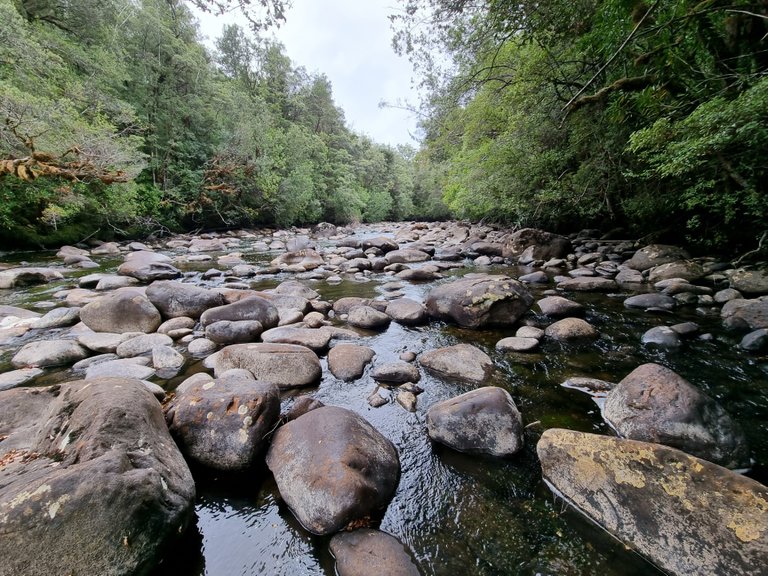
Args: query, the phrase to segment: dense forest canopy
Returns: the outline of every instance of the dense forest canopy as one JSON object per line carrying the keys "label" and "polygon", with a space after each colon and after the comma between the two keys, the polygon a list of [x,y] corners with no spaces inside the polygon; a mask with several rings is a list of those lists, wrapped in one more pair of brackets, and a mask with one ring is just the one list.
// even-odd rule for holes
{"label": "dense forest canopy", "polygon": [[744,242],[752,245],[768,226],[768,157],[768,2],[700,0],[550,0],[401,0],[402,11],[393,16],[396,48],[409,55],[420,70],[427,93],[421,161],[437,174],[450,208],[456,216],[475,218],[491,217],[517,224],[555,228],[631,226],[636,233],[674,236],[704,245]]}
{"label": "dense forest canopy", "polygon": [[[424,197],[414,177],[412,148],[383,146],[351,131],[333,98],[331,82],[324,75],[309,73],[286,57],[284,47],[256,31],[283,18],[284,1],[243,3],[253,27],[227,26],[211,51],[201,43],[196,21],[187,5],[178,0],[67,0],[0,0],[0,233],[6,242],[50,243],[79,240],[97,231],[101,235],[268,224],[284,226],[329,220],[338,223],[410,218],[419,215],[439,217],[447,213],[439,198]],[[227,5],[196,0],[195,5],[214,11],[227,10]]]}
{"label": "dense forest canopy", "polygon": [[[287,0],[0,0],[0,242],[34,244],[72,242],[90,235],[135,235],[161,231],[248,226],[459,217],[566,231],[589,226],[607,230],[618,225],[635,234],[672,235],[703,245],[754,244],[768,226],[768,77],[768,1],[508,0],[402,0],[392,17],[395,48],[413,60],[425,95],[420,106],[422,149],[381,145],[349,129],[326,76],[305,71],[265,32],[285,19]],[[214,14],[239,8],[247,26],[227,26],[211,50],[202,43],[191,5]]]}

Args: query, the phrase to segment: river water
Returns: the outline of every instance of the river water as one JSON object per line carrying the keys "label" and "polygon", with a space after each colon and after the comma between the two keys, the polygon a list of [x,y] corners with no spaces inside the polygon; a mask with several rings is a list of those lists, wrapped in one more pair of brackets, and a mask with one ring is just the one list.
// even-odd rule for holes
{"label": "river water", "polygon": [[[497,340],[514,334],[514,330],[468,331],[439,322],[409,329],[393,322],[385,332],[362,334],[359,342],[377,351],[373,364],[397,360],[404,350],[417,353],[466,341],[479,347],[493,359],[496,367],[491,383],[511,392],[527,426],[524,451],[508,460],[463,455],[430,443],[426,433],[425,414],[428,406],[471,389],[469,385],[438,378],[423,370],[416,412],[408,412],[393,400],[379,409],[368,406],[367,398],[377,385],[366,373],[359,381],[344,383],[332,376],[322,356],[323,377],[319,385],[287,394],[284,407],[300,394],[358,412],[397,446],[402,470],[398,490],[383,516],[372,522],[408,545],[423,575],[634,575],[662,573],[553,497],[543,482],[534,449],[543,430],[555,427],[610,434],[595,401],[585,393],[560,386],[568,377],[587,376],[617,382],[642,363],[655,362],[669,367],[721,402],[746,430],[755,464],[749,475],[764,483],[768,482],[768,360],[764,357],[751,356],[737,349],[738,337],[723,330],[718,316],[703,316],[685,307],[663,317],[624,308],[622,302],[627,293],[613,295],[576,293],[566,295],[587,307],[585,319],[601,332],[599,341],[573,346],[544,341],[538,352],[521,354],[496,352]],[[263,466],[235,476],[193,468],[197,486],[196,522],[183,541],[168,551],[154,575],[334,575],[334,564],[327,547],[330,537],[317,537],[305,532],[282,503],[270,472]],[[665,351],[640,345],[640,336],[650,327],[692,320],[713,339],[691,339],[676,351]],[[394,279],[388,275],[373,272],[365,283],[350,278],[335,286],[322,281],[304,281],[330,302],[344,296],[386,297],[381,285]],[[94,272],[68,274],[66,281],[0,293],[0,303],[43,311],[58,290],[73,286],[77,276]],[[447,278],[430,283],[404,285],[405,296],[422,301],[433,286],[472,271],[518,275],[532,271],[522,267],[473,268],[468,260],[466,267],[446,273]],[[50,253],[0,254],[0,261],[46,265],[58,262]],[[213,265],[209,262],[179,266],[187,273],[184,281],[212,285],[221,280],[203,281],[200,274]],[[0,351],[0,370],[7,371],[15,348],[42,335],[30,334]],[[169,392],[189,374],[205,369],[191,358],[184,373],[171,380],[154,379]],[[34,383],[40,385],[79,378],[70,369],[50,371]],[[282,274],[251,279],[251,288],[269,289],[294,275]],[[247,244],[237,248],[249,263],[266,263],[276,254],[250,251]],[[99,272],[110,272],[121,262],[121,258],[101,261]],[[526,322],[544,327],[546,319],[530,312]],[[538,297],[553,284],[532,291]]]}

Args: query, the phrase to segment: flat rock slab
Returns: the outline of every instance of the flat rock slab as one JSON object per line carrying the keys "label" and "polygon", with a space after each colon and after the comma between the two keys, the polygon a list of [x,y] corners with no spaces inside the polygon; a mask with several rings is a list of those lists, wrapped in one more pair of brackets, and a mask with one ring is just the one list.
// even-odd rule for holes
{"label": "flat rock slab", "polygon": [[490,326],[504,326],[513,325],[532,305],[533,297],[526,287],[514,279],[504,276],[483,276],[466,278],[438,286],[429,293],[426,300],[426,307],[430,316],[436,319],[453,322],[461,326],[475,329]]}
{"label": "flat rock slab", "polygon": [[364,372],[366,365],[371,362],[376,353],[368,347],[352,344],[337,344],[328,352],[328,367],[332,374],[337,378],[344,381],[348,381],[355,380],[361,377]]}
{"label": "flat rock slab", "polygon": [[551,429],[544,432],[537,446],[545,480],[555,492],[594,522],[668,574],[679,576],[741,575],[763,574],[768,562],[768,488],[748,478],[711,463],[665,446],[559,429]]}
{"label": "flat rock slab", "polygon": [[618,285],[614,280],[600,277],[586,277],[582,276],[561,281],[557,284],[557,288],[561,290],[570,291],[601,292],[610,292],[618,289]]}
{"label": "flat rock slab", "polygon": [[274,383],[281,389],[286,389],[311,385],[319,380],[322,372],[319,359],[313,351],[303,346],[286,344],[250,343],[231,345],[208,357],[205,362],[206,367],[213,368],[216,378],[227,370],[234,368],[242,368],[251,372],[256,379]]}
{"label": "flat rock slab", "polygon": [[580,316],[584,314],[584,308],[581,304],[560,296],[549,296],[539,300],[536,304],[542,313],[553,318],[560,318],[576,316]]}
{"label": "flat rock slab", "polygon": [[509,393],[501,388],[495,387],[483,387],[435,404],[428,409],[426,417],[428,434],[431,439],[458,451],[473,454],[486,454],[499,457],[513,456],[523,447],[523,427],[522,418]]}
{"label": "flat rock slab", "polygon": [[26,344],[14,356],[11,361],[12,365],[17,368],[44,367],[60,366],[74,363],[89,356],[91,352],[73,340],[42,340]]}
{"label": "flat rock slab", "polygon": [[526,352],[536,349],[539,345],[539,340],[534,338],[518,337],[509,337],[499,340],[496,344],[496,349],[501,351]]}
{"label": "flat rock slab", "polygon": [[632,439],[669,445],[694,455],[731,468],[741,468],[750,466],[749,452],[744,434],[740,427],[718,403],[670,369],[657,364],[644,364],[632,371],[608,394],[603,410],[604,419],[622,436]]}
{"label": "flat rock slab", "polygon": [[47,283],[55,280],[59,280],[63,279],[63,275],[57,270],[50,268],[13,268],[6,270],[0,271],[0,289],[7,289]]}
{"label": "flat rock slab", "polygon": [[163,549],[184,530],[193,514],[195,486],[190,470],[167,430],[159,402],[139,380],[107,378],[90,381],[78,381],[45,388],[19,388],[0,393],[3,414],[0,436],[7,436],[0,445],[0,572],[3,576],[53,574],[95,574],[107,576],[124,576],[147,573],[155,566]]}
{"label": "flat rock slab", "polygon": [[493,363],[490,357],[479,349],[469,344],[460,344],[453,346],[425,352],[420,356],[419,361],[422,366],[438,375],[474,383],[482,383],[487,379],[493,368]]}
{"label": "flat rock slab", "polygon": [[278,429],[267,454],[267,464],[274,476],[281,496],[301,524],[310,532],[321,535],[337,532],[352,522],[379,512],[388,504],[396,489],[400,471],[399,459],[395,446],[355,412],[338,407],[324,406],[308,412]]}
{"label": "flat rock slab", "polygon": [[419,572],[409,552],[401,541],[393,536],[381,531],[363,528],[350,532],[342,532],[334,536],[329,543],[330,550],[336,561],[336,573],[340,576],[357,576],[371,574],[378,576],[419,576]]}
{"label": "flat rock slab", "polygon": [[275,328],[268,330],[261,334],[262,341],[268,343],[281,343],[301,345],[311,349],[317,353],[321,352],[327,349],[332,335],[327,331],[320,329],[303,328],[287,326]]}
{"label": "flat rock slab", "polygon": [[110,377],[115,377],[145,380],[155,375],[155,369],[144,364],[144,359],[140,362],[133,358],[124,358],[126,359],[110,360],[93,364],[87,367],[85,379],[89,380],[97,378]]}
{"label": "flat rock slab", "polygon": [[39,368],[24,368],[1,373],[0,374],[0,391],[6,390],[20,386],[43,374],[43,370]]}
{"label": "flat rock slab", "polygon": [[146,250],[133,251],[126,256],[125,262],[118,267],[118,274],[135,278],[143,282],[152,282],[156,280],[162,280],[173,279],[181,276],[181,271],[173,266],[171,258],[162,254]]}
{"label": "flat rock slab", "polygon": [[232,303],[209,309],[202,313],[200,318],[202,326],[205,327],[215,322],[226,320],[231,321],[257,321],[261,323],[264,329],[268,329],[277,326],[279,319],[279,314],[276,306],[264,298],[257,296],[250,296]]}

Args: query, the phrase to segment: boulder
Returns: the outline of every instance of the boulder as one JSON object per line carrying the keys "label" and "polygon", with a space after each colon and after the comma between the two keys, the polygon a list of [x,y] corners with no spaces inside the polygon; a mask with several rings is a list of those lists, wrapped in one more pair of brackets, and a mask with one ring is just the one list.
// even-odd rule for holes
{"label": "boulder", "polygon": [[42,340],[27,343],[15,354],[11,360],[12,365],[17,368],[53,367],[71,364],[90,356],[90,351],[73,340]]}
{"label": "boulder", "polygon": [[71,326],[79,322],[80,314],[80,307],[59,307],[51,310],[29,326],[34,329],[47,329]]}
{"label": "boulder", "polygon": [[749,333],[743,337],[739,345],[740,348],[747,351],[758,353],[768,351],[768,329],[763,328]]}
{"label": "boulder", "polygon": [[218,292],[185,283],[172,281],[156,281],[146,288],[146,296],[160,312],[164,318],[189,317],[195,319],[199,318],[207,309],[225,305],[224,297]]}
{"label": "boulder", "polygon": [[331,336],[331,332],[321,329],[316,329],[287,326],[282,326],[265,331],[261,336],[262,342],[273,343],[278,343],[295,344],[307,347],[317,353],[320,353],[327,349]]}
{"label": "boulder", "polygon": [[329,545],[331,553],[337,562],[335,567],[337,576],[360,576],[370,574],[374,574],[378,576],[419,576],[419,572],[408,550],[397,538],[381,531],[367,528],[363,528],[349,532],[342,532],[332,537]]}
{"label": "boulder", "polygon": [[496,343],[495,348],[500,351],[505,352],[509,351],[514,352],[527,352],[536,349],[539,345],[539,340],[534,338],[516,337],[507,337],[500,340]]}
{"label": "boulder", "polygon": [[279,314],[276,306],[264,298],[257,296],[249,296],[232,303],[209,309],[202,313],[200,320],[203,327],[207,327],[208,325],[222,320],[235,321],[242,321],[247,320],[260,322],[264,329],[272,328],[278,325],[279,319]]}
{"label": "boulder", "polygon": [[748,478],[666,446],[559,429],[551,429],[544,432],[537,446],[545,481],[556,494],[610,534],[668,574],[678,576],[725,574],[749,575],[764,572],[760,567],[768,565],[768,488]]}
{"label": "boulder", "polygon": [[172,260],[166,256],[155,252],[144,250],[130,252],[126,257],[124,263],[119,266],[117,271],[120,275],[133,277],[143,282],[152,282],[156,280],[162,280],[173,279],[181,276],[181,272],[171,264]]}
{"label": "boulder", "polygon": [[116,351],[118,345],[138,334],[136,333],[127,333],[123,334],[100,332],[88,332],[78,336],[78,342],[83,346],[97,353],[112,353]]}
{"label": "boulder", "polygon": [[644,247],[636,251],[634,255],[629,260],[624,263],[627,267],[640,271],[644,271],[668,263],[683,260],[688,260],[691,256],[683,249],[676,246],[656,244],[652,244]]}
{"label": "boulder", "polygon": [[23,385],[44,373],[43,369],[37,368],[20,368],[22,369],[13,370],[0,373],[0,391],[3,391]]}
{"label": "boulder", "polygon": [[107,576],[127,576],[147,573],[154,568],[166,546],[185,530],[193,514],[195,483],[183,458],[169,434],[158,402],[139,380],[108,378],[74,382],[43,388],[19,388],[2,393],[0,400],[4,410],[0,435],[6,437],[0,445],[0,539],[1,575],[96,574]]}
{"label": "boulder", "polygon": [[545,332],[545,336],[550,339],[558,341],[571,341],[595,339],[599,338],[600,334],[593,326],[584,320],[579,318],[564,318],[546,327]]}
{"label": "boulder", "polygon": [[348,381],[355,380],[361,377],[367,364],[371,362],[375,354],[373,350],[367,347],[353,344],[339,344],[330,349],[328,356],[328,367],[332,374],[337,378],[344,381]]}
{"label": "boulder", "polygon": [[306,347],[288,344],[251,343],[231,345],[208,357],[205,362],[206,367],[213,368],[217,378],[227,370],[234,368],[242,368],[251,372],[256,379],[274,383],[281,389],[287,389],[312,385],[318,381],[322,372],[319,360],[316,354]]}
{"label": "boulder", "polygon": [[729,274],[730,288],[737,290],[744,294],[757,295],[768,294],[768,269],[749,270],[741,268],[733,271]]}
{"label": "boulder", "polygon": [[671,296],[665,294],[653,293],[645,293],[632,296],[624,300],[624,306],[628,308],[634,308],[646,310],[651,308],[661,310],[671,310],[675,308],[676,304],[676,300]]}
{"label": "boulder", "polygon": [[122,333],[127,332],[140,332],[147,333],[154,332],[160,325],[162,321],[160,313],[154,305],[143,295],[130,289],[107,294],[85,305],[80,312],[80,319],[87,327],[96,332]]}
{"label": "boulder", "polygon": [[243,320],[237,321],[221,320],[208,324],[205,328],[205,336],[211,341],[220,344],[230,344],[252,342],[256,341],[263,332],[263,327],[260,321],[254,320]]}
{"label": "boulder", "polygon": [[152,364],[154,368],[160,372],[177,372],[185,365],[185,359],[183,355],[175,350],[170,346],[156,346],[151,349],[152,355]]}
{"label": "boulder", "polygon": [[466,278],[441,285],[431,290],[426,299],[426,307],[430,316],[436,319],[453,322],[461,326],[476,329],[491,326],[512,326],[532,305],[533,297],[524,285],[509,277],[496,275],[483,275],[478,277]]}
{"label": "boulder", "polygon": [[275,294],[286,296],[293,296],[308,300],[313,300],[319,298],[319,293],[298,281],[292,280],[282,282],[271,291]]}
{"label": "boulder", "polygon": [[369,306],[358,306],[351,309],[348,315],[348,323],[353,326],[370,330],[378,330],[386,328],[390,324],[391,319],[388,315]]}
{"label": "boulder", "polygon": [[207,356],[217,349],[217,344],[207,338],[196,338],[188,343],[187,349],[188,353],[196,357]]}
{"label": "boulder", "polygon": [[764,296],[756,299],[746,299],[738,298],[727,301],[721,311],[721,317],[724,324],[727,329],[746,331],[747,330],[755,330],[763,328],[768,328],[768,297]]}
{"label": "boulder", "polygon": [[584,314],[584,308],[581,304],[560,296],[548,296],[539,300],[536,304],[543,314],[555,318],[561,318],[575,316],[580,316]]}
{"label": "boulder", "polygon": [[335,314],[340,315],[347,314],[354,308],[358,306],[366,306],[370,304],[370,300],[368,299],[357,297],[342,297],[333,303],[333,310]]}
{"label": "boulder", "polygon": [[275,259],[271,261],[271,265],[280,268],[295,267],[299,267],[305,270],[313,270],[323,265],[324,261],[321,255],[313,249],[307,248],[307,249],[291,252],[287,252]]}
{"label": "boulder", "polygon": [[524,264],[537,260],[546,261],[555,258],[564,258],[572,249],[571,242],[565,237],[534,228],[524,228],[514,233],[505,243],[502,248],[502,256],[510,261],[520,258],[524,252],[527,252],[520,262]]}
{"label": "boulder", "polygon": [[367,238],[361,241],[361,247],[365,250],[372,247],[381,250],[381,252],[385,253],[398,250],[399,246],[397,242],[394,239],[382,236]]}
{"label": "boulder", "polygon": [[487,379],[493,368],[493,363],[489,356],[479,349],[469,344],[460,344],[425,352],[420,356],[419,362],[426,369],[441,376],[473,383],[482,383]]}
{"label": "boulder", "polygon": [[424,324],[428,319],[426,308],[423,304],[409,298],[399,298],[390,301],[387,305],[385,313],[397,323],[408,326],[419,325]]}
{"label": "boulder", "polygon": [[603,410],[604,419],[622,436],[630,439],[663,444],[677,448],[693,455],[730,468],[741,468],[750,466],[749,452],[744,434],[740,427],[717,402],[671,370],[658,364],[645,364],[638,367],[627,376],[608,394]]}
{"label": "boulder", "polygon": [[438,442],[458,451],[473,454],[486,454],[499,457],[513,456],[523,447],[523,427],[522,418],[510,395],[506,390],[496,387],[483,387],[435,404],[428,409],[426,417],[428,433],[431,440]]}
{"label": "boulder", "polygon": [[370,375],[374,380],[388,384],[392,384],[396,385],[408,382],[418,382],[421,376],[417,367],[406,362],[391,362],[378,365],[372,371]]}
{"label": "boulder", "polygon": [[143,334],[127,340],[118,345],[116,349],[116,354],[122,358],[138,356],[152,351],[152,349],[158,346],[172,346],[173,342],[172,338],[164,334],[155,333],[153,334]]}
{"label": "boulder", "polygon": [[648,345],[654,345],[663,348],[672,349],[682,346],[681,335],[670,327],[664,326],[657,326],[648,330],[642,335],[641,340],[642,343]]}
{"label": "boulder", "polygon": [[411,248],[404,248],[391,251],[388,252],[384,257],[387,264],[404,263],[414,263],[426,261],[430,259],[430,255],[425,252]]}
{"label": "boulder", "polygon": [[166,416],[170,431],[184,455],[209,468],[227,471],[241,470],[251,467],[267,447],[269,434],[277,422],[280,414],[279,390],[275,384],[256,380],[239,374],[230,377],[226,374],[216,380],[185,387],[176,396],[169,406]]}
{"label": "boulder", "polygon": [[703,267],[695,261],[687,260],[680,260],[678,261],[670,262],[656,266],[650,269],[648,278],[651,283],[655,283],[664,280],[676,278],[680,278],[689,281],[695,281],[704,277],[707,273]]}
{"label": "boulder", "polygon": [[396,489],[400,471],[399,459],[395,446],[358,414],[340,407],[324,406],[307,413],[281,427],[276,432],[266,458],[267,464],[273,474],[282,498],[299,521],[309,532],[321,535],[337,532],[351,523],[380,512],[388,504]]}
{"label": "boulder", "polygon": [[570,291],[591,292],[610,292],[615,290],[619,287],[614,280],[602,277],[593,277],[581,276],[579,277],[571,278],[560,281],[557,285],[558,290]]}
{"label": "boulder", "polygon": [[41,284],[45,284],[55,280],[59,280],[63,279],[63,275],[59,271],[49,268],[38,268],[23,267],[19,268],[13,268],[0,271],[0,289],[8,289]]}

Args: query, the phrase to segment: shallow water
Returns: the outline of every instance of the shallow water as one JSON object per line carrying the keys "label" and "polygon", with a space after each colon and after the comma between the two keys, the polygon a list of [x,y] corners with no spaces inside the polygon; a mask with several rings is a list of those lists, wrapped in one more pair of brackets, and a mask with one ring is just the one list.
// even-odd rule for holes
{"label": "shallow water", "polygon": [[[358,412],[394,443],[399,451],[402,471],[397,492],[384,514],[373,524],[401,539],[411,550],[422,572],[431,575],[479,574],[488,576],[513,574],[618,575],[661,574],[554,498],[542,481],[534,447],[544,429],[555,427],[610,434],[596,403],[585,393],[559,386],[566,378],[583,375],[617,382],[641,363],[654,362],[666,365],[719,400],[740,421],[747,434],[756,465],[749,474],[765,484],[768,480],[768,359],[748,355],[736,349],[737,337],[723,331],[718,317],[701,316],[685,307],[673,315],[658,316],[623,308],[621,297],[574,293],[567,296],[587,306],[586,318],[602,335],[596,343],[571,347],[545,341],[538,352],[525,354],[498,353],[493,346],[500,338],[514,334],[514,329],[478,332],[438,323],[411,329],[392,323],[385,332],[361,337],[360,341],[377,352],[374,364],[396,360],[402,351],[420,352],[462,342],[473,343],[491,356],[497,368],[491,383],[509,390],[527,423],[525,451],[510,460],[466,456],[431,444],[426,434],[425,411],[431,404],[469,390],[471,386],[438,378],[423,371],[416,413],[407,412],[393,400],[377,410],[368,406],[367,397],[377,386],[367,374],[357,382],[345,383],[332,377],[322,357],[324,377],[318,386],[285,395],[284,408],[302,394]],[[198,493],[195,524],[182,542],[170,549],[155,574],[204,575],[270,574],[281,575],[334,575],[327,537],[315,537],[304,530],[281,502],[270,472],[263,467],[233,476],[194,469]],[[712,341],[690,340],[679,350],[669,353],[641,346],[640,335],[651,326],[693,320],[715,337]],[[394,278],[383,274],[372,274],[369,282],[346,281],[333,287],[322,281],[304,281],[330,302],[344,296],[381,297],[380,285]],[[32,308],[53,298],[53,292],[75,284],[71,274],[65,282],[14,291],[0,291],[0,303]],[[0,369],[8,370],[10,357],[22,343],[42,336],[31,333],[0,353]],[[268,289],[293,276],[284,274],[250,280],[253,288]],[[70,369],[48,372],[37,385],[78,378]],[[203,369],[199,361],[190,361],[185,374],[168,381],[155,380],[169,391],[187,375]],[[405,295],[421,301],[435,283],[406,285]],[[208,262],[182,267],[190,274],[185,281],[200,282],[200,273],[215,264]],[[25,254],[23,258],[35,266],[50,263],[52,254]],[[255,253],[243,248],[249,263],[267,262],[274,254]],[[506,268],[478,269],[517,275],[531,270]],[[105,261],[101,273],[115,268],[120,260]],[[530,313],[527,322],[544,325],[545,319]],[[445,281],[470,270],[451,271]]]}

